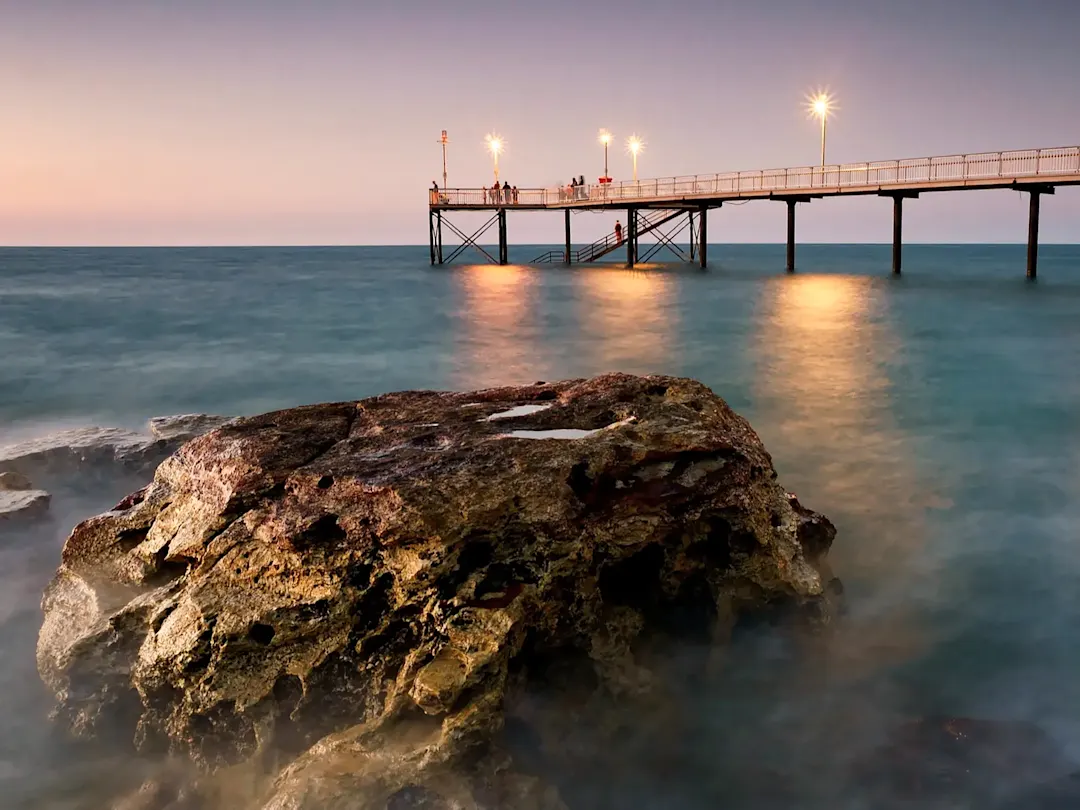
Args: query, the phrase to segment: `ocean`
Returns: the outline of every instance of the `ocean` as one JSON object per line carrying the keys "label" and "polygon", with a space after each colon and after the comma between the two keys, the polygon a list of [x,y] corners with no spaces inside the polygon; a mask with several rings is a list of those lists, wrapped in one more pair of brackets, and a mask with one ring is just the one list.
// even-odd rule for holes
{"label": "ocean", "polygon": [[[404,389],[459,389],[585,376],[607,371],[685,375],[702,380],[750,420],[771,453],[781,480],[803,503],[828,515],[839,528],[830,561],[845,586],[845,610],[825,650],[804,661],[767,627],[739,634],[720,688],[704,690],[694,732],[719,781],[748,764],[776,761],[796,775],[838,774],[849,755],[895,718],[940,715],[1037,722],[1080,762],[1080,587],[1080,246],[1042,246],[1037,283],[1024,281],[1024,245],[905,246],[903,277],[889,276],[889,245],[799,245],[796,274],[784,274],[784,245],[709,245],[709,270],[674,264],[625,267],[429,266],[427,247],[183,249],[0,249],[0,444],[81,424],[140,428],[152,416],[190,412],[236,415]],[[0,528],[0,792],[18,807],[81,807],[48,759],[47,702],[33,672],[40,592],[57,564],[64,535],[77,520],[109,508],[129,482],[73,488],[54,502],[54,520],[44,529]],[[698,807],[681,790],[654,785],[638,793],[640,807]],[[511,245],[511,260],[531,259],[547,247]],[[825,731],[838,725],[850,731],[848,750]],[[756,807],[752,796],[729,807]]]}

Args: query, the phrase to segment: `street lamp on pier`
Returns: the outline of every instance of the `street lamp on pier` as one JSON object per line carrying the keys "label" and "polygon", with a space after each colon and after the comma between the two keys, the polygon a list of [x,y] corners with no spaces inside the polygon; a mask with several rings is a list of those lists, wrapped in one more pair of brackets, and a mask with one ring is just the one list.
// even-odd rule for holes
{"label": "street lamp on pier", "polygon": [[491,154],[493,159],[495,184],[499,183],[499,154],[503,151],[504,145],[501,137],[496,134],[488,134],[485,138],[488,150]]}
{"label": "street lamp on pier", "polygon": [[447,189],[447,146],[449,142],[448,136],[446,130],[442,130],[440,139],[437,142],[441,144],[442,148],[442,152],[443,170],[442,174],[443,178],[443,189]]}
{"label": "street lamp on pier", "polygon": [[825,167],[826,155],[826,131],[827,119],[836,107],[833,97],[826,91],[821,91],[807,97],[809,114],[811,118],[815,117],[820,119],[821,125],[821,166]]}
{"label": "street lamp on pier", "polygon": [[605,129],[601,129],[599,133],[599,142],[603,145],[604,151],[604,183],[608,180],[609,176],[608,167],[608,148],[613,139],[612,133]]}

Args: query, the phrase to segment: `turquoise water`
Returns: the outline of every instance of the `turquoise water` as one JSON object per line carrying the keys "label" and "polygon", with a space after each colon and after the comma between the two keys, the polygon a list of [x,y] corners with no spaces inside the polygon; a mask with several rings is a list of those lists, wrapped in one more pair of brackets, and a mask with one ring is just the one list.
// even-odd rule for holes
{"label": "turquoise water", "polygon": [[[894,718],[935,713],[1037,721],[1080,759],[1080,652],[1075,631],[1080,618],[1080,247],[1043,246],[1038,283],[1024,281],[1024,246],[907,246],[903,278],[889,277],[889,246],[799,246],[799,273],[783,274],[783,246],[711,246],[708,273],[681,265],[641,269],[465,266],[430,268],[425,247],[341,249],[0,250],[0,442],[73,424],[139,425],[153,415],[194,411],[236,414],[408,388],[460,388],[588,375],[611,370],[699,377],[750,419],[771,452],[782,481],[805,503],[828,514],[840,528],[831,562],[846,586],[847,613],[823,651],[797,658],[767,631],[740,636],[721,689],[705,691],[697,729],[703,748],[737,771],[740,762],[775,758],[809,771],[828,772]],[[38,596],[72,520],[110,506],[114,492],[85,492],[66,503],[49,537],[7,534],[0,552],[0,783],[25,776],[25,744],[15,745],[3,724],[31,736],[40,724],[29,694]],[[823,727],[840,724],[851,733],[849,751],[813,744]],[[511,246],[511,259],[529,259],[545,248]]]}

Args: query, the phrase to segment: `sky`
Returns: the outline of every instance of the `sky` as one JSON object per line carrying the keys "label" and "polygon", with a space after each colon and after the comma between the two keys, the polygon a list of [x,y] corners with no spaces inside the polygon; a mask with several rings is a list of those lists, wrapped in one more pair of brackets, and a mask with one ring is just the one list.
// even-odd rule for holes
{"label": "sky", "polygon": [[[819,130],[804,110],[806,93],[826,86],[839,101],[827,135],[829,163],[1080,144],[1080,1],[1062,0],[530,0],[0,0],[0,245],[406,244],[427,242],[426,190],[442,173],[439,131],[448,129],[450,186],[490,185],[492,169],[483,136],[496,131],[506,140],[500,176],[521,187],[544,186],[602,174],[601,127],[615,134],[609,166],[614,179],[630,179],[630,160],[621,145],[634,132],[648,143],[638,165],[641,178],[808,165],[819,161]],[[1026,240],[1027,195],[1001,190],[928,195],[904,205],[906,242],[1020,242]],[[888,242],[891,237],[891,201],[862,197],[818,201],[799,207],[800,242]],[[783,205],[757,202],[724,208],[710,218],[710,242],[782,242],[786,231]],[[1042,199],[1042,242],[1080,242],[1080,187]],[[508,220],[509,239],[518,243],[561,243],[561,214],[518,213]],[[577,216],[575,242],[609,232],[612,215]]]}

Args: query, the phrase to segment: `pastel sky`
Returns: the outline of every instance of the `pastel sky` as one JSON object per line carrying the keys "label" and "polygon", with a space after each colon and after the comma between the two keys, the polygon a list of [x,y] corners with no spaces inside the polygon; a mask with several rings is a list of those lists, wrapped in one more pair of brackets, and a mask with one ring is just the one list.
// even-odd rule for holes
{"label": "pastel sky", "polygon": [[[426,187],[441,174],[438,131],[450,131],[450,186],[474,186],[492,179],[482,137],[494,129],[507,140],[501,175],[522,188],[568,181],[572,175],[599,176],[604,165],[596,131],[608,127],[619,140],[610,157],[613,177],[627,179],[631,164],[620,143],[635,130],[649,143],[638,170],[643,177],[804,165],[818,160],[818,131],[802,106],[806,92],[825,85],[840,99],[827,144],[830,163],[1080,144],[1080,3],[1075,0],[267,0],[0,0],[0,244],[398,244],[426,242]],[[1027,199],[1014,191],[928,195],[905,206],[905,238],[923,242],[1024,241]],[[888,241],[892,230],[889,200],[823,200],[799,208],[799,241]],[[784,206],[765,202],[724,209],[709,220],[711,241],[783,241]],[[1080,189],[1064,189],[1043,201],[1043,242],[1080,242]],[[508,229],[513,242],[558,243],[562,236],[560,215],[512,215]],[[578,217],[581,240],[610,230],[607,216]]]}

